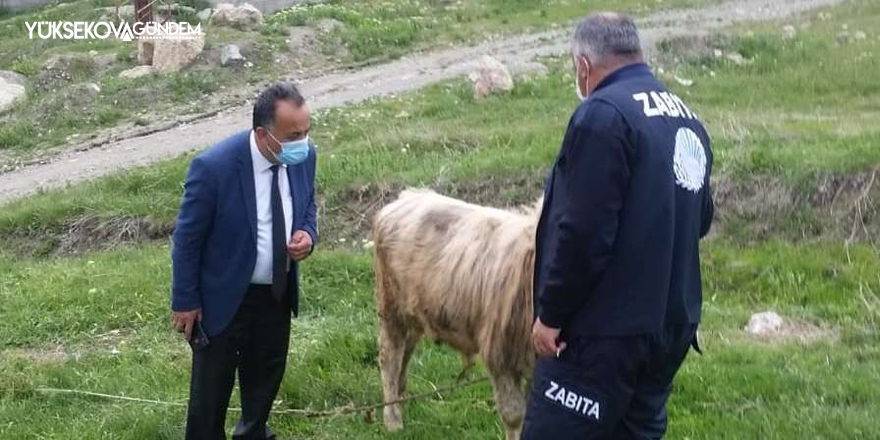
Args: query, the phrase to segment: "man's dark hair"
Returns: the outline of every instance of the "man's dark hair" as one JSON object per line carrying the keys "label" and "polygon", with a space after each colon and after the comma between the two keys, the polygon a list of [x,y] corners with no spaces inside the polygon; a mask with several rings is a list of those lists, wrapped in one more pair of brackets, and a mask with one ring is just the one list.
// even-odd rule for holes
{"label": "man's dark hair", "polygon": [[298,107],[304,104],[305,100],[295,85],[281,82],[273,84],[267,88],[258,96],[253,108],[253,128],[262,127],[265,129],[270,129],[274,126],[276,105],[279,101],[286,100],[290,100]]}

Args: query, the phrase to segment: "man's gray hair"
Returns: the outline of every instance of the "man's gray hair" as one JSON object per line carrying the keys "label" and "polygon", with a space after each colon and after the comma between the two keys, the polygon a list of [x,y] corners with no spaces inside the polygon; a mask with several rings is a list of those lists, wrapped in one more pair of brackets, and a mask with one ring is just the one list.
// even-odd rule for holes
{"label": "man's gray hair", "polygon": [[604,67],[618,60],[640,61],[643,59],[641,46],[637,28],[633,20],[625,15],[609,12],[603,12],[590,15],[581,21],[576,27],[573,38],[572,49],[574,56],[586,56],[592,64],[598,67]]}

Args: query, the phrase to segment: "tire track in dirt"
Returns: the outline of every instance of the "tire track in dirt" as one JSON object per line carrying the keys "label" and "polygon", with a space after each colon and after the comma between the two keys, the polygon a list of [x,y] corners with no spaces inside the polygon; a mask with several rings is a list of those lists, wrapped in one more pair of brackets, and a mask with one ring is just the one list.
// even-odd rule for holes
{"label": "tire track in dirt", "polygon": [[[481,43],[475,46],[454,48],[409,56],[396,61],[359,70],[333,73],[304,81],[300,87],[314,109],[347,105],[373,98],[408,92],[429,84],[465,75],[471,71],[474,62],[485,54],[490,54],[509,66],[513,73],[529,70],[536,57],[564,55],[569,49],[570,28],[537,33],[520,35]],[[46,189],[56,188],[105,175],[124,169],[172,158],[217,142],[237,131],[249,127],[251,118],[251,105],[232,108],[210,117],[146,135],[112,142],[87,150],[61,153],[45,163],[30,165],[0,175],[0,204]],[[644,45],[649,52],[660,41],[671,36],[716,30],[739,22],[773,20],[817,8],[831,6],[843,0],[731,0],[701,8],[661,11],[638,20]]]}

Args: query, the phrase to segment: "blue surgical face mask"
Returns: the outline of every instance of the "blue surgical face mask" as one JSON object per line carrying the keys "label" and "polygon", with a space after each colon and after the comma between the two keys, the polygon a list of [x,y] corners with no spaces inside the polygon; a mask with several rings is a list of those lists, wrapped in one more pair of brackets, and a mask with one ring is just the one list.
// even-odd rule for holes
{"label": "blue surgical face mask", "polygon": [[270,133],[266,132],[277,142],[281,145],[282,149],[281,153],[277,154],[270,149],[270,150],[278,162],[287,165],[296,165],[305,161],[309,154],[309,140],[308,136],[301,140],[285,142],[281,142]]}

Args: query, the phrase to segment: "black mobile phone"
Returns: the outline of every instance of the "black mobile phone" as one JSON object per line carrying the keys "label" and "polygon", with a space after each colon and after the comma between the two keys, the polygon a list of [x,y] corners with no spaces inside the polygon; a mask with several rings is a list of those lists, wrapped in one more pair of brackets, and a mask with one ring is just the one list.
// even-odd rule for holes
{"label": "black mobile phone", "polygon": [[205,348],[209,344],[209,340],[206,335],[202,326],[200,320],[198,320],[193,327],[190,340],[189,341],[191,348],[195,351]]}

